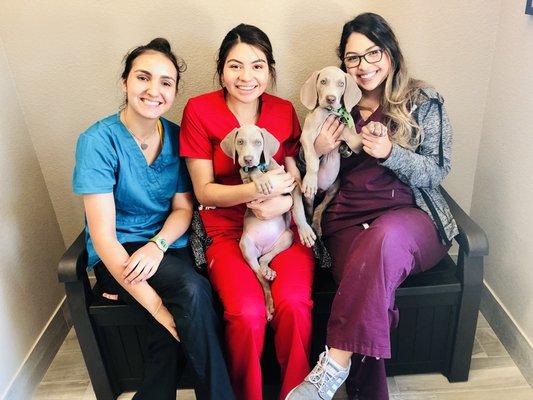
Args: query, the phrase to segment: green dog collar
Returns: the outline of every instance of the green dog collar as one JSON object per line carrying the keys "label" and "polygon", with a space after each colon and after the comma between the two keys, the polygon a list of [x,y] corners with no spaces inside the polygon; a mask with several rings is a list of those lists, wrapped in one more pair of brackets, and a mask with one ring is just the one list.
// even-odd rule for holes
{"label": "green dog collar", "polygon": [[335,113],[339,115],[341,122],[348,126],[351,130],[355,128],[355,124],[352,115],[346,110],[344,106],[335,111]]}

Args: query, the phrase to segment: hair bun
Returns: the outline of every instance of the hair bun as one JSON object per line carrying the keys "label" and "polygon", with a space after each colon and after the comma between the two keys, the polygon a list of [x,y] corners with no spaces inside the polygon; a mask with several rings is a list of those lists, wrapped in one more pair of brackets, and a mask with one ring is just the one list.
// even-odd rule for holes
{"label": "hair bun", "polygon": [[164,38],[156,38],[152,40],[146,45],[146,47],[151,49],[160,51],[167,54],[171,52],[171,46],[168,40]]}

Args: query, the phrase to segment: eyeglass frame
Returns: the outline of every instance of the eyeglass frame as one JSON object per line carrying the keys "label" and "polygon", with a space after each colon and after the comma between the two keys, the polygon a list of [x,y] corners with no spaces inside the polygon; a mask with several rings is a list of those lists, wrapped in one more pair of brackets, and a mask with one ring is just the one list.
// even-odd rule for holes
{"label": "eyeglass frame", "polygon": [[[362,55],[353,54],[348,56],[343,57],[343,62],[346,67],[347,68],[356,68],[360,66],[362,59],[363,59],[369,64],[374,64],[379,62],[383,59],[383,55],[385,51],[385,50],[381,48],[376,48],[378,49],[374,49],[367,52]],[[378,60],[371,62],[366,58],[367,55],[374,52],[377,51],[380,53],[380,57],[379,60]],[[350,67],[347,64],[345,59],[349,57],[356,57],[358,58],[358,62],[357,64]]]}

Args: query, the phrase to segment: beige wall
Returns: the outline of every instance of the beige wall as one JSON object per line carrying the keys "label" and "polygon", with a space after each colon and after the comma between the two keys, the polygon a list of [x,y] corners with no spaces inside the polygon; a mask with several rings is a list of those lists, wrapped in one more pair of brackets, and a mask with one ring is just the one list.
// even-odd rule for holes
{"label": "beige wall", "polygon": [[277,93],[292,100],[303,117],[303,110],[298,101],[299,88],[313,70],[336,62],[335,50],[343,23],[358,13],[369,10],[381,13],[391,22],[403,44],[408,61],[416,75],[433,83],[444,95],[456,132],[454,148],[454,170],[445,185],[465,208],[470,207],[478,145],[481,131],[499,1],[478,1],[449,0],[444,7],[440,1],[415,0],[403,1],[347,1],[313,2],[300,0],[286,1],[157,1],[55,1],[41,2],[4,2],[0,16],[0,31],[19,91],[23,110],[65,242],[70,243],[82,226],[82,210],[80,201],[71,193],[70,180],[76,136],[93,121],[117,110],[121,97],[118,87],[121,58],[127,50],[156,36],[169,38],[190,67],[185,74],[178,103],[169,117],[179,122],[183,105],[187,98],[214,88],[213,75],[217,47],[227,31],[242,21],[258,25],[268,33],[273,43],[279,75]]}
{"label": "beige wall", "polygon": [[[2,197],[2,231],[17,232],[37,228],[52,232],[44,239],[52,241],[41,268],[50,268],[59,250],[56,243],[57,229],[39,170],[38,160],[65,243],[69,244],[83,226],[82,203],[71,192],[70,182],[75,141],[79,133],[94,121],[117,110],[122,97],[119,88],[120,61],[126,50],[158,36],[167,37],[187,63],[178,102],[168,117],[179,123],[183,106],[187,98],[214,88],[213,74],[217,47],[227,31],[240,22],[256,24],[268,33],[273,43],[279,76],[277,94],[293,100],[302,118],[304,111],[298,100],[299,88],[312,70],[336,63],[335,50],[343,23],[361,11],[379,12],[390,21],[399,37],[409,64],[415,75],[432,83],[444,96],[455,131],[453,169],[445,185],[464,208],[470,209],[488,233],[491,241],[491,255],[487,261],[487,282],[529,338],[533,338],[531,259],[532,212],[528,208],[533,189],[524,176],[531,169],[531,130],[533,51],[533,17],[524,16],[524,0],[450,0],[445,3],[435,0],[358,0],[337,0],[326,2],[295,0],[256,1],[236,0],[218,2],[195,0],[146,2],[119,0],[110,2],[76,0],[2,2],[0,17],[0,35],[5,51],[0,60],[1,118],[9,120],[10,130],[3,128],[2,164],[2,186],[11,188],[7,198]],[[3,245],[13,261],[2,261],[1,268],[9,269],[0,300],[5,303],[6,319],[0,325],[0,344],[22,334],[7,362],[0,366],[0,377],[6,371],[13,375],[21,355],[28,351],[30,332],[36,333],[57,302],[59,291],[52,272],[39,274],[35,287],[50,287],[50,292],[34,304],[19,293],[28,291],[28,285],[35,277],[30,268],[13,277],[13,264],[30,266],[37,255],[22,254],[22,242],[14,240]],[[16,320],[23,309],[34,319]],[[18,98],[14,92],[10,73],[17,87]]]}
{"label": "beige wall", "polygon": [[524,1],[513,0],[502,3],[501,16],[497,30],[497,36],[486,111],[483,126],[472,204],[472,214],[486,230],[490,241],[490,256],[487,260],[485,278],[486,283],[531,343],[533,339],[533,211],[532,207],[533,185],[531,176],[533,169],[533,17],[524,14]]}
{"label": "beige wall", "polygon": [[63,295],[57,280],[56,268],[58,259],[65,248],[36,155],[24,119],[1,39],[0,41],[0,186],[2,194],[0,198],[0,334],[0,352],[2,359],[0,366],[0,399],[5,391],[58,305]]}

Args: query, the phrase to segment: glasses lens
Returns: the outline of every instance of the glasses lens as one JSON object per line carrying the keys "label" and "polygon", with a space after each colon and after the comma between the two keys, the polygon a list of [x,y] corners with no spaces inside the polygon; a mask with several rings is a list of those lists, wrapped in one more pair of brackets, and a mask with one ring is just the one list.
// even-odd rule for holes
{"label": "glasses lens", "polygon": [[348,67],[354,67],[358,66],[360,62],[360,57],[358,56],[353,55],[345,57],[344,62],[345,60],[345,65]]}
{"label": "glasses lens", "polygon": [[367,53],[366,52],[365,59],[370,63],[375,63],[380,61],[382,57],[382,50],[380,49],[378,50],[374,50]]}

